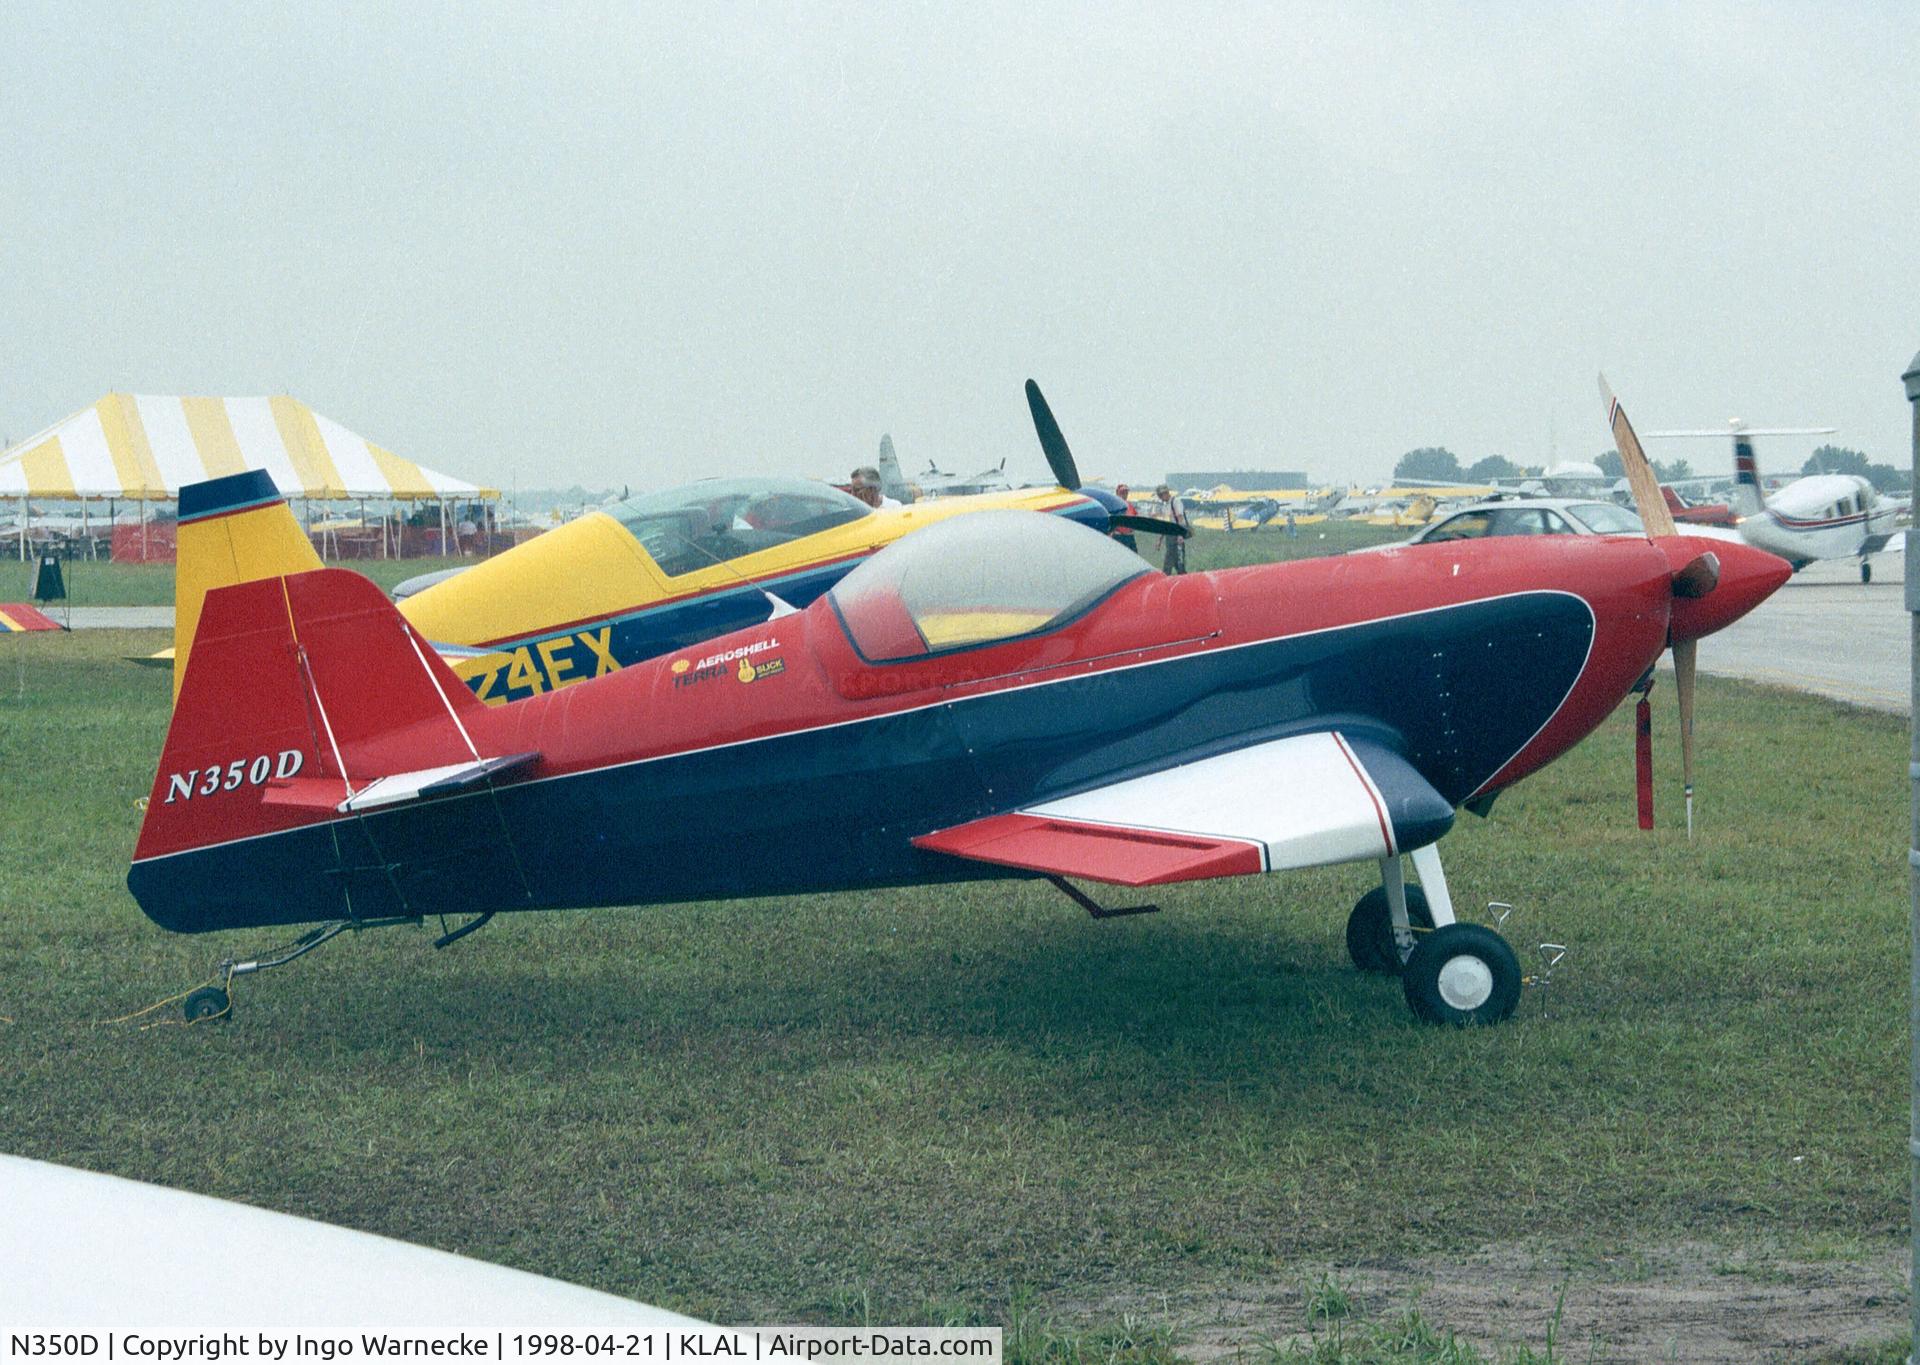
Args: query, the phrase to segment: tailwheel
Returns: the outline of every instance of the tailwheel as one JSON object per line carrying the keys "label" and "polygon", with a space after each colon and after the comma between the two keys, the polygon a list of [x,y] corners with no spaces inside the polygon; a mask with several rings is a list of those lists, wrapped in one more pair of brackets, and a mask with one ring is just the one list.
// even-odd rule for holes
{"label": "tailwheel", "polygon": [[1454,923],[1421,936],[1401,973],[1404,993],[1413,1013],[1424,1022],[1463,1025],[1499,1023],[1513,1014],[1523,986],[1518,960],[1505,939],[1492,929],[1476,924]]}
{"label": "tailwheel", "polygon": [[204,986],[191,992],[185,997],[182,1007],[186,1021],[190,1024],[206,1021],[231,1019],[231,1002],[228,990],[217,986]]}
{"label": "tailwheel", "polygon": [[[1351,961],[1362,971],[1396,974],[1402,970],[1403,958],[1396,943],[1387,889],[1383,885],[1370,891],[1357,902],[1350,915],[1346,931],[1346,941]],[[1404,887],[1409,923],[1419,929],[1430,930],[1434,923],[1425,892],[1416,884]]]}

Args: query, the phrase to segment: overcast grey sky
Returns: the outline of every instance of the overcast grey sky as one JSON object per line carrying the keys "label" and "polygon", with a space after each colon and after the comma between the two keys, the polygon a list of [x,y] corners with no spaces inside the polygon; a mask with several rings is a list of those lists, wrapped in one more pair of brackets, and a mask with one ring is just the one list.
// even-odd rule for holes
{"label": "overcast grey sky", "polygon": [[[1085,473],[1140,476],[1172,467],[1305,467],[1328,479],[1376,479],[1418,444],[1533,463],[1607,448],[1593,373],[1604,367],[1638,425],[1830,424],[1875,459],[1905,465],[1908,414],[1897,376],[1920,343],[1920,10],[1909,4],[1046,4],[100,5],[10,0],[0,9],[1,431],[17,440],[106,392],[291,393],[395,451],[480,482],[652,486],[712,472],[845,472],[891,430],[906,462],[1044,472],[1019,387],[1032,374],[1050,396]],[[1763,466],[1797,464],[1814,442],[1762,446]],[[1723,447],[1657,448],[1718,469]]]}

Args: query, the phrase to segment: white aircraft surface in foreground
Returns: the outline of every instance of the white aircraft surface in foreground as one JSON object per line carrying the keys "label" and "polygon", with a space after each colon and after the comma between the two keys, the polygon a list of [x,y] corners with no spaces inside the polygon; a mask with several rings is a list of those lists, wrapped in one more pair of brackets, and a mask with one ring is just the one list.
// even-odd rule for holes
{"label": "white aircraft surface in foreground", "polygon": [[[197,1334],[263,1326],[282,1336],[297,1331],[358,1338],[359,1332],[443,1330],[472,1333],[605,1332],[632,1334],[701,1331],[707,1324],[627,1299],[458,1255],[210,1197],[18,1157],[0,1155],[0,1280],[6,1301],[22,1309],[11,1326],[45,1331],[182,1331]],[[570,1230],[556,1223],[548,1232],[564,1239]]]}

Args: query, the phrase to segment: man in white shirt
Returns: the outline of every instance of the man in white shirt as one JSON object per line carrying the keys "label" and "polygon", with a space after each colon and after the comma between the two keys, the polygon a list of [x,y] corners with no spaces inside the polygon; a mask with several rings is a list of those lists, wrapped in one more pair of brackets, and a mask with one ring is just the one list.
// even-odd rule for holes
{"label": "man in white shirt", "polygon": [[901,508],[903,504],[898,500],[888,496],[882,491],[880,475],[876,467],[867,466],[854,469],[850,477],[850,491],[868,505],[881,510]]}
{"label": "man in white shirt", "polygon": [[[1163,538],[1164,544],[1163,573],[1171,574],[1182,574],[1187,571],[1186,554],[1186,536],[1168,536]],[[1156,491],[1158,498],[1165,506],[1165,519],[1183,527],[1190,527],[1190,520],[1182,500],[1176,496],[1168,485],[1162,483]]]}

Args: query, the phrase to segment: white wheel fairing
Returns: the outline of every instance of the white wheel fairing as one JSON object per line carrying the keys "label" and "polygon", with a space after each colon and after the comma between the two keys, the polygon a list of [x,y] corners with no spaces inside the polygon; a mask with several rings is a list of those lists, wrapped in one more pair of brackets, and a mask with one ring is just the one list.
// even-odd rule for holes
{"label": "white wheel fairing", "polygon": [[1437,980],[1438,993],[1448,1006],[1462,1012],[1470,1012],[1485,1004],[1494,991],[1494,976],[1492,970],[1484,960],[1474,954],[1462,954],[1448,960],[1440,969]]}

